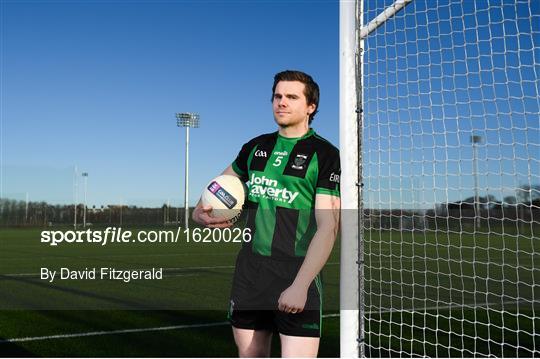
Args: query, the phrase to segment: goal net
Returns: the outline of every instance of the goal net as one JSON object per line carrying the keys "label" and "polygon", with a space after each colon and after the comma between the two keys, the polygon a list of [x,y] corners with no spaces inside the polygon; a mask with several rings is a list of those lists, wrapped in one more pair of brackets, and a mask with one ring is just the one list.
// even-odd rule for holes
{"label": "goal net", "polygon": [[[540,1],[520,0],[414,0],[368,35],[362,41],[362,130],[361,147],[363,191],[362,195],[363,269],[363,306],[360,310],[366,356],[422,356],[457,357],[485,356],[540,357],[540,24]],[[393,4],[394,0],[364,0],[358,15],[366,25]]]}

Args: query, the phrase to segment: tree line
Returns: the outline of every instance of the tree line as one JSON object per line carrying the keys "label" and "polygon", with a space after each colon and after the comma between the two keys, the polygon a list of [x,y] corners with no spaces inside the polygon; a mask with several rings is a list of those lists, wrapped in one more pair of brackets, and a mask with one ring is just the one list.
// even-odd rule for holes
{"label": "tree line", "polygon": [[[540,185],[525,185],[518,188],[515,196],[505,196],[501,202],[494,195],[473,196],[457,201],[437,204],[434,208],[420,211],[403,209],[395,210],[379,210],[364,208],[364,216],[370,224],[379,223],[381,228],[402,228],[404,224],[412,221],[414,227],[420,222],[422,226],[437,219],[446,219],[461,224],[471,219],[478,218],[488,221],[508,221],[540,223]],[[79,203],[76,208],[73,204],[54,205],[44,202],[30,202],[4,198],[0,198],[0,226],[46,226],[83,224],[84,205]],[[98,207],[90,207],[86,209],[86,223],[93,225],[157,225],[177,223],[181,223],[184,216],[184,208],[171,207],[164,203],[161,207],[143,207],[123,205],[110,205]]]}
{"label": "tree line", "polygon": [[[0,201],[0,226],[46,226],[82,224],[84,219],[84,204],[75,205],[59,204],[54,205],[43,201],[37,202],[25,201],[3,198]],[[170,207],[165,204],[160,207],[145,207],[122,205],[110,205],[98,207],[86,207],[86,225],[149,225],[168,224],[176,221],[178,211],[178,218],[183,218],[184,209]]]}

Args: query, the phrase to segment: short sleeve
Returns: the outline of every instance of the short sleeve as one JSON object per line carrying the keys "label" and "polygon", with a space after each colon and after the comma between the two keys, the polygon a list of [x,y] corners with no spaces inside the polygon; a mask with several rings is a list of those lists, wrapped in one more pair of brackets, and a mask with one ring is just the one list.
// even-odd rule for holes
{"label": "short sleeve", "polygon": [[252,148],[251,141],[242,146],[242,148],[233,162],[232,165],[233,170],[240,176],[242,181],[247,183],[248,179],[248,161]]}
{"label": "short sleeve", "polygon": [[319,154],[318,153],[319,169],[316,190],[316,194],[326,194],[340,197],[340,176],[341,172],[339,150],[332,148]]}

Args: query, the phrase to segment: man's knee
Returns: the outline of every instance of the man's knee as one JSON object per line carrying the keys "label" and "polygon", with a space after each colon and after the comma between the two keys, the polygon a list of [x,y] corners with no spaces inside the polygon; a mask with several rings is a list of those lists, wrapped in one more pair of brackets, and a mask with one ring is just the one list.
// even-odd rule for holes
{"label": "man's knee", "polygon": [[238,347],[238,354],[240,358],[256,358],[269,357],[270,355],[270,348],[264,348],[252,346],[248,346],[250,347],[242,348]]}
{"label": "man's knee", "polygon": [[251,330],[235,328],[233,326],[233,331],[238,351],[239,357],[266,357],[270,356],[272,332],[263,330]]}

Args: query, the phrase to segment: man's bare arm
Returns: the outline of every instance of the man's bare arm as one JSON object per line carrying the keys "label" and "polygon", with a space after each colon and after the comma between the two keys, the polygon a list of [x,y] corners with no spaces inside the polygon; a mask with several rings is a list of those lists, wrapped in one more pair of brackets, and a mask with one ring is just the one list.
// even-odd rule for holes
{"label": "man's bare arm", "polygon": [[328,259],[332,250],[339,228],[340,202],[340,198],[330,195],[316,194],[315,211],[315,215],[317,223],[317,230],[308,248],[304,261],[291,286],[283,292],[279,300],[278,307],[281,310],[287,312],[300,312],[304,308],[307,296],[307,291],[311,283],[324,266]]}
{"label": "man's bare arm", "polygon": [[222,173],[222,175],[230,175],[240,178],[242,177],[239,175],[233,170],[232,165],[229,165]]}

